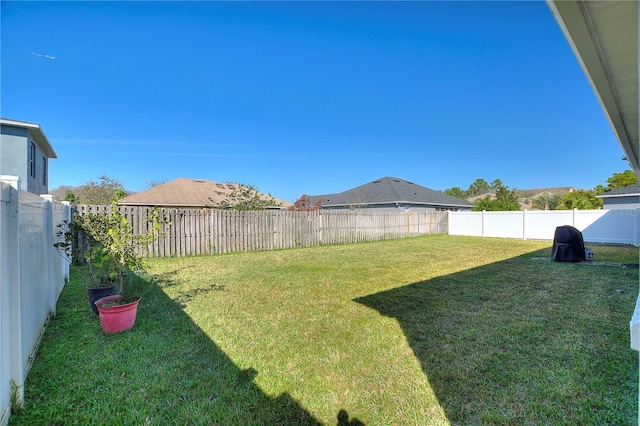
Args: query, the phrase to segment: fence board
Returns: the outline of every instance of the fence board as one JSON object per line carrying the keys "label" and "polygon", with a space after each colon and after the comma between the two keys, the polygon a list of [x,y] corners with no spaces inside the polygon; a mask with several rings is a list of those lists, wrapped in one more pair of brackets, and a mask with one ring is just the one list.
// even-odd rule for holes
{"label": "fence board", "polygon": [[[153,243],[141,254],[153,257],[180,256],[294,248],[331,244],[352,243],[447,232],[447,213],[423,211],[415,212],[381,212],[360,210],[348,211],[318,211],[302,212],[273,210],[251,211],[159,208],[158,212],[161,218],[169,222],[161,225],[161,237]],[[149,232],[148,221],[152,208],[139,206],[119,206],[118,209],[132,225],[136,234]],[[93,206],[79,205],[76,210],[80,216],[110,211],[111,206]]]}

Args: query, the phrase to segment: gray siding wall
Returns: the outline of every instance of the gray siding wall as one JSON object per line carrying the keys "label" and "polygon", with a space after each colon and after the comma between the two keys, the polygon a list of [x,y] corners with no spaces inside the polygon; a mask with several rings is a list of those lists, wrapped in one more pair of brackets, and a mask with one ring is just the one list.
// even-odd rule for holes
{"label": "gray siding wall", "polygon": [[23,190],[27,190],[28,165],[27,162],[27,141],[29,137],[26,129],[5,126],[1,126],[0,139],[1,137],[0,166],[0,174],[7,175],[18,176],[21,180]]}
{"label": "gray siding wall", "polygon": [[619,197],[603,198],[603,209],[631,209],[640,208],[640,196],[634,196]]}
{"label": "gray siding wall", "polygon": [[[1,126],[0,137],[0,174],[7,175],[18,176],[21,180],[21,189],[37,195],[48,193],[48,160],[36,140],[32,138],[27,129],[9,126]],[[30,176],[30,161],[29,154],[31,143],[35,144],[35,177]],[[43,183],[43,174],[47,174]]]}

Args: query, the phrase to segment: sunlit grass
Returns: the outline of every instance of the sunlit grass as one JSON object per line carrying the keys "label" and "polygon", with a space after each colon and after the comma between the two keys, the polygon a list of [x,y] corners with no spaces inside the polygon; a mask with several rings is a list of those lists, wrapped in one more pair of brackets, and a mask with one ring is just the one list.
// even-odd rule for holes
{"label": "sunlit grass", "polygon": [[[11,420],[17,424],[167,424],[357,424],[431,425],[466,424],[633,424],[637,417],[637,353],[629,348],[628,326],[637,295],[638,269],[548,262],[549,242],[433,236],[402,240],[268,252],[150,260],[149,269],[158,282],[143,297],[136,326],[126,334],[104,336],[77,280],[84,271],[76,269],[71,284],[64,290],[56,318],[51,323],[26,386],[27,407]],[[596,261],[638,263],[637,248],[594,246]]]}

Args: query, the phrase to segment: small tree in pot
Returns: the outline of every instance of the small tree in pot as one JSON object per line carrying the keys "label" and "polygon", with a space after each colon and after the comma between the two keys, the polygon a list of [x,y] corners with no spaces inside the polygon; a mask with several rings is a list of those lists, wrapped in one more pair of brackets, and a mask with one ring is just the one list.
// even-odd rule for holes
{"label": "small tree in pot", "polygon": [[140,253],[146,251],[148,245],[159,237],[159,233],[161,221],[155,209],[148,219],[152,226],[147,233],[138,235],[134,234],[133,228],[124,216],[117,209],[117,205],[113,204],[110,212],[102,212],[95,214],[87,214],[82,217],[82,227],[95,243],[85,255],[87,259],[91,258],[111,267],[110,278],[115,280],[120,294],[124,294],[125,277],[128,271],[137,271],[143,269],[143,258]]}
{"label": "small tree in pot", "polygon": [[[107,310],[114,307],[135,304],[133,309],[137,308],[137,304],[140,298],[138,294],[133,294],[127,289],[126,284],[129,274],[140,272],[144,269],[142,253],[146,251],[147,247],[160,236],[161,224],[165,222],[160,218],[157,209],[153,210],[148,219],[150,225],[146,234],[135,234],[133,228],[124,215],[118,211],[117,204],[113,204],[110,212],[103,212],[96,214],[83,215],[81,226],[95,244],[88,250],[89,274],[93,282],[103,279],[103,274],[94,274],[93,264],[103,267],[99,270],[103,273],[107,267],[109,280],[115,281],[118,292],[118,296],[110,296],[100,299],[95,302],[99,312],[102,325],[106,332],[115,332],[130,328],[134,322],[122,330],[110,331],[105,327],[103,316],[108,314]],[[134,310],[133,321],[135,321],[135,310]]]}
{"label": "small tree in pot", "polygon": [[115,286],[117,275],[115,265],[111,257],[101,246],[90,246],[84,254],[84,256],[87,262],[90,282],[87,286],[87,292],[90,306],[97,316],[99,314],[97,306],[95,304],[96,301],[104,297],[119,294],[119,289]]}
{"label": "small tree in pot", "polygon": [[116,280],[117,276],[116,267],[110,255],[103,249],[99,243],[91,238],[83,228],[83,218],[75,211],[72,221],[64,221],[58,225],[59,230],[56,235],[60,240],[53,245],[70,264],[79,265],[87,263],[89,281],[86,288],[90,307],[97,316],[99,312],[95,304],[98,299],[112,295],[117,295]]}

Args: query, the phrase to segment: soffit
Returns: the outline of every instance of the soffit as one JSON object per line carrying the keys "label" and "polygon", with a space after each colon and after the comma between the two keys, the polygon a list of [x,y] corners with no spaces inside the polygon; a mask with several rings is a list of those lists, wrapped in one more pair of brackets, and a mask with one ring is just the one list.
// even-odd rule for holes
{"label": "soffit", "polygon": [[631,166],[640,175],[639,144],[638,77],[638,3],[634,1],[606,1],[546,0],[549,6],[563,32],[580,63],[606,115]]}

